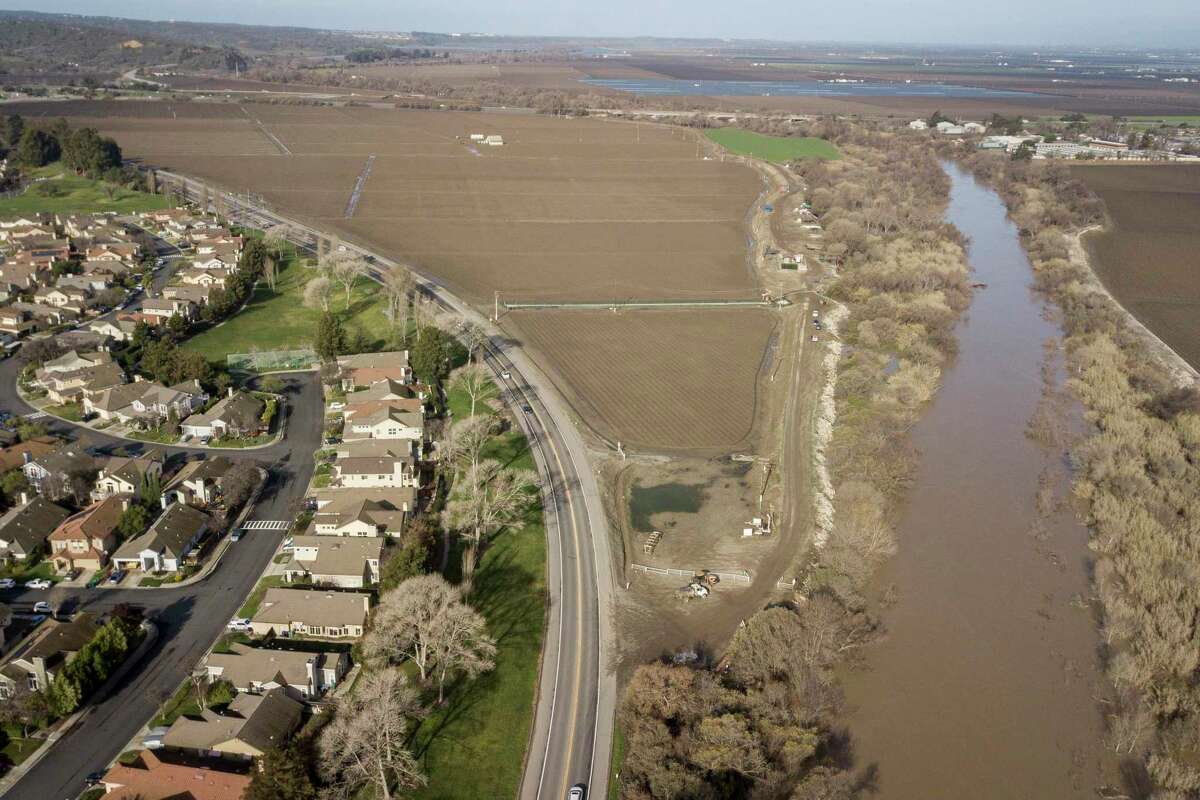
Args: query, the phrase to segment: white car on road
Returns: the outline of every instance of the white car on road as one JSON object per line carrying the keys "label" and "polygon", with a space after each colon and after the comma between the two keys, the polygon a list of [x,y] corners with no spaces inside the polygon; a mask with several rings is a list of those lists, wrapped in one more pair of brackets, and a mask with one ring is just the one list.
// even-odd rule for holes
{"label": "white car on road", "polygon": [[43,590],[48,589],[52,586],[52,582],[43,578],[38,578],[28,581],[24,584],[25,588],[30,589]]}
{"label": "white car on road", "polygon": [[0,590],[6,589],[10,589],[15,588],[16,584],[16,580],[9,578],[0,579]]}

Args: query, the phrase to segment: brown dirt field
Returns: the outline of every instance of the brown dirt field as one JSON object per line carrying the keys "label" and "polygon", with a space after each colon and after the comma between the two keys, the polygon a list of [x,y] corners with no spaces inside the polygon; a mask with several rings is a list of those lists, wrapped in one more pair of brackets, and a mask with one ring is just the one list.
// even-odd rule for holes
{"label": "brown dirt field", "polygon": [[751,442],[759,399],[759,379],[778,320],[773,312],[741,307],[727,310],[703,309],[622,312],[569,310],[513,311],[504,316],[504,325],[513,329],[515,337],[538,354],[579,415],[602,436],[614,442],[618,437],[627,447],[658,451],[731,452]]}
{"label": "brown dirt field", "polygon": [[[591,119],[569,120],[542,116],[257,104],[78,102],[35,105],[37,113],[69,117],[116,137],[131,157],[205,178],[228,189],[258,193],[280,209],[416,264],[474,302],[489,304],[496,289],[513,299],[611,300],[697,297],[744,298],[757,296],[756,282],[747,264],[744,216],[761,187],[755,172],[738,164],[702,160],[691,133],[680,129]],[[354,218],[344,219],[344,206],[369,154],[377,157]],[[470,133],[501,133],[506,145],[496,148],[469,144]],[[257,120],[292,152],[286,156],[258,127]]]}
{"label": "brown dirt field", "polygon": [[1156,165],[1152,166],[1096,165],[1072,167],[1072,173],[1083,180],[1106,204],[1110,222],[1109,227],[1086,236],[1091,263],[1107,289],[1142,322],[1194,367],[1200,368],[1200,263],[1195,255],[1200,249],[1200,165]]}

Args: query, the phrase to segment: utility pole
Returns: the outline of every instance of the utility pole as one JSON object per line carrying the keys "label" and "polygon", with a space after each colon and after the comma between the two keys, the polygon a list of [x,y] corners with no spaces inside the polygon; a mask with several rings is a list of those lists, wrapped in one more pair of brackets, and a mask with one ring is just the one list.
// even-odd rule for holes
{"label": "utility pole", "polygon": [[494,322],[498,322],[499,316],[499,300],[500,292],[495,290],[494,295],[494,311],[492,321]]}

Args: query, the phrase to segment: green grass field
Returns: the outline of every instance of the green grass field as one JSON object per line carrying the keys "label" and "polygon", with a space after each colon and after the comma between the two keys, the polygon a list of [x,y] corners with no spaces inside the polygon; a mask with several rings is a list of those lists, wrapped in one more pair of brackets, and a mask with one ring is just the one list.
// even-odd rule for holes
{"label": "green grass field", "polygon": [[[292,258],[282,269],[274,292],[260,280],[248,304],[228,320],[187,340],[183,345],[184,349],[199,352],[212,361],[224,362],[229,353],[310,348],[321,311],[303,306],[303,291],[306,283],[317,276],[316,270],[305,268]],[[368,337],[383,339],[391,332],[391,325],[385,316],[386,301],[377,284],[361,278],[351,293],[350,307],[346,308],[344,289],[336,286],[330,301],[330,310],[342,320],[349,336],[361,329]]]}
{"label": "green grass field", "polygon": [[1148,115],[1144,116],[1133,116],[1127,118],[1130,124],[1140,128],[1153,128],[1162,125],[1177,127],[1184,123],[1193,128],[1200,127],[1200,115],[1173,115],[1161,116]]}
{"label": "green grass field", "polygon": [[705,133],[708,138],[736,154],[749,156],[773,162],[782,162],[808,158],[828,160],[835,160],[841,158],[841,154],[833,144],[824,140],[810,137],[798,138],[768,136],[737,128],[708,129]]}
{"label": "green grass field", "polygon": [[160,196],[118,187],[108,183],[68,174],[57,164],[36,171],[38,176],[46,176],[52,179],[32,185],[23,195],[9,198],[0,198],[0,217],[44,212],[61,213],[92,213],[103,212],[132,213],[166,208],[166,198]]}
{"label": "green grass field", "polygon": [[[421,723],[412,746],[429,778],[429,786],[412,796],[426,800],[447,800],[466,797],[515,797],[519,790],[525,750],[531,726],[545,618],[545,535],[541,503],[529,512],[524,530],[503,530],[486,549],[476,572],[471,602],[487,619],[490,633],[497,639],[496,669],[480,678],[458,684],[442,707]],[[516,429],[494,439],[484,454],[516,468],[534,469],[526,438]],[[448,402],[459,418],[469,416],[465,396],[451,391]],[[457,549],[447,572],[457,574]]]}

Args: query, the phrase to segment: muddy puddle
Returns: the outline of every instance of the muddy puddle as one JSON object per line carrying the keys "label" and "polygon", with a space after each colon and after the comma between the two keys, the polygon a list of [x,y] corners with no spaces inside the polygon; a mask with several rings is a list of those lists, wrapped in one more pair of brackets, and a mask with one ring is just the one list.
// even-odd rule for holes
{"label": "muddy puddle", "polygon": [[1066,505],[1067,477],[1061,450],[1040,444],[1026,433],[1043,393],[1044,343],[1060,334],[1029,289],[1033,275],[999,197],[950,165],[953,188],[947,218],[969,237],[973,280],[984,283],[958,329],[960,352],[931,408],[912,433],[920,454],[918,471],[898,524],[899,552],[880,575],[880,586],[894,586],[896,602],[883,612],[888,638],[863,653],[863,664],[843,676],[856,767],[877,769],[878,797],[885,800],[1090,798],[1112,777],[1103,746],[1103,720],[1098,701],[1106,687],[1096,658],[1099,641],[1090,609],[1081,601],[1089,594],[1087,532]]}
{"label": "muddy puddle", "polygon": [[705,486],[700,484],[670,483],[646,486],[639,483],[631,487],[629,508],[631,523],[635,531],[648,532],[654,530],[652,517],[657,514],[683,513],[692,514],[698,513],[705,499]]}

